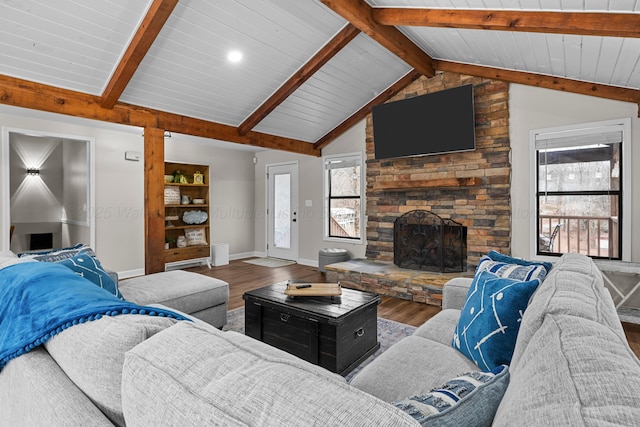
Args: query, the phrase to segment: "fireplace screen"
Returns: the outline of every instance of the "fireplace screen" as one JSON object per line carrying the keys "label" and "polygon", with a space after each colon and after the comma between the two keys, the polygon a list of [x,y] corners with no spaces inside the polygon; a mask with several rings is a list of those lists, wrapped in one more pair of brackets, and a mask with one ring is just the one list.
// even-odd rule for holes
{"label": "fireplace screen", "polygon": [[403,215],[395,220],[394,227],[394,264],[402,268],[440,272],[460,272],[465,271],[467,246],[466,244],[467,228],[450,219],[443,219],[431,212],[422,210],[414,210]]}

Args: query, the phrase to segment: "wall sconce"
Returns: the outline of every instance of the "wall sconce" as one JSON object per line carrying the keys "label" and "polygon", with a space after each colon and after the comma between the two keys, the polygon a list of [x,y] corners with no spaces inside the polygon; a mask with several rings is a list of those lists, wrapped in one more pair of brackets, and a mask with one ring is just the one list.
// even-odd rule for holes
{"label": "wall sconce", "polygon": [[40,170],[37,168],[27,168],[27,174],[31,176],[37,176],[40,174]]}

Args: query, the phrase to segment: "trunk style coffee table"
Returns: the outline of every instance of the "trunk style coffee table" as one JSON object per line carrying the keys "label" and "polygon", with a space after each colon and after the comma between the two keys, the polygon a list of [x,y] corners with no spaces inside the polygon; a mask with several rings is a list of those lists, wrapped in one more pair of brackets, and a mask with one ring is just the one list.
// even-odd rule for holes
{"label": "trunk style coffee table", "polygon": [[245,301],[245,334],[336,373],[346,375],[377,350],[381,346],[377,340],[377,306],[380,302],[380,297],[375,294],[343,288],[341,296],[329,297],[299,296],[293,297],[285,295],[286,283],[282,282],[247,292],[242,296]]}

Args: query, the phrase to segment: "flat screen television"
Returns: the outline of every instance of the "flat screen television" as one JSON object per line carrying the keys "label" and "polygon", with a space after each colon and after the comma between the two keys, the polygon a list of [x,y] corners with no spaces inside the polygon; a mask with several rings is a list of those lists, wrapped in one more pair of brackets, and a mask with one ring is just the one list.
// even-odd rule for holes
{"label": "flat screen television", "polygon": [[372,108],[375,159],[385,159],[475,150],[475,128],[473,84],[458,87],[376,106]]}

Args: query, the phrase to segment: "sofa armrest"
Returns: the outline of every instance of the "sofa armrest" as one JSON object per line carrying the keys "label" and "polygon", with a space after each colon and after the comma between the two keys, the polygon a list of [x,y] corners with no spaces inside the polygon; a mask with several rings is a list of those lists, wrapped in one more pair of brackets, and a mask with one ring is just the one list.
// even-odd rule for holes
{"label": "sofa armrest", "polygon": [[116,285],[118,285],[118,281],[119,279],[118,274],[116,271],[108,270],[110,269],[105,269],[105,270],[109,277],[113,280]]}
{"label": "sofa armrest", "polygon": [[468,290],[472,282],[473,278],[466,278],[460,277],[458,278],[454,278],[448,281],[443,287],[443,294],[442,309],[461,309],[464,305],[467,296]]}

